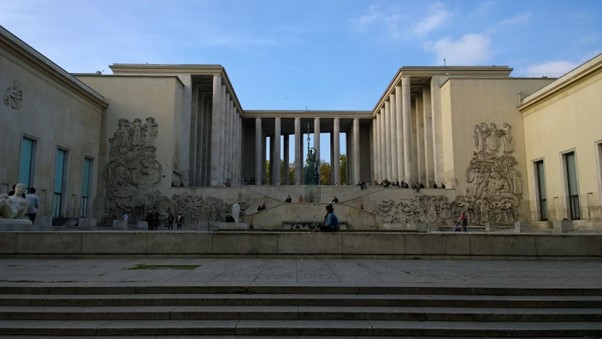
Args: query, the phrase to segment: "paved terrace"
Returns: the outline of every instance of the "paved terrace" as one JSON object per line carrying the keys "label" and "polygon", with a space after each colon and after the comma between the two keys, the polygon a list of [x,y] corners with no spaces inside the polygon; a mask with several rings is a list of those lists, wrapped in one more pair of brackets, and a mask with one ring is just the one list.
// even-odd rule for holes
{"label": "paved terrace", "polygon": [[446,287],[495,288],[599,288],[602,283],[602,267],[599,261],[577,260],[558,261],[490,260],[412,260],[390,259],[313,259],[237,258],[125,258],[78,259],[36,259],[0,258],[0,287],[11,286],[209,286],[242,286],[251,289],[255,286],[329,286],[352,287],[370,286],[375,287]]}

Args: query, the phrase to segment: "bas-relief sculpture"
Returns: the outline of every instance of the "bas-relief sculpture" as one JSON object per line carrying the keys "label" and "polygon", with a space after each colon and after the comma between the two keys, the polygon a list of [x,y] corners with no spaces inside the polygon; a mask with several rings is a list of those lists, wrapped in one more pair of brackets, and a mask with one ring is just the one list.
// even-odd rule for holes
{"label": "bas-relief sculpture", "polygon": [[23,98],[23,93],[21,89],[20,82],[14,79],[13,86],[7,88],[3,99],[5,105],[7,105],[14,109],[18,109],[21,107]]}
{"label": "bas-relief sculpture", "polygon": [[0,195],[0,218],[13,219],[25,218],[27,216],[25,214],[29,203],[27,199],[22,197],[26,192],[26,188],[24,184],[20,183],[15,186],[15,191],[14,195],[10,196],[4,193]]}
{"label": "bas-relief sculpture", "polygon": [[[173,206],[177,213],[182,213],[186,220],[190,220],[194,223],[198,223],[202,221],[214,221],[225,222],[227,216],[232,216],[235,222],[242,221],[249,206],[245,201],[232,202],[210,196],[205,197],[201,196],[185,194],[179,195],[177,194],[172,197]],[[236,216],[232,214],[237,212],[240,214]]]}
{"label": "bas-relief sculpture", "polygon": [[470,224],[481,225],[491,222],[501,225],[511,225],[518,220],[518,209],[522,194],[522,180],[521,175],[517,168],[518,161],[511,155],[514,151],[514,143],[510,124],[504,123],[502,128],[498,129],[495,123],[483,123],[475,125],[473,137],[476,150],[466,170],[466,179],[467,187],[465,195],[458,195],[453,202],[448,202],[444,196],[416,196],[412,201],[401,201],[385,200],[379,204],[377,213],[382,217],[385,223],[433,222],[453,222],[458,216],[462,210],[468,211]]}
{"label": "bas-relief sculpture", "polygon": [[106,213],[111,216],[119,216],[126,212],[138,219],[144,219],[145,210],[149,208],[159,208],[161,204],[168,200],[155,188],[162,178],[162,167],[156,159],[156,153],[155,140],[158,135],[158,125],[153,117],[149,117],[143,122],[140,118],[136,118],[131,122],[127,119],[123,118],[119,120],[118,125],[113,137],[109,139],[110,148],[109,159],[105,169],[106,183]]}

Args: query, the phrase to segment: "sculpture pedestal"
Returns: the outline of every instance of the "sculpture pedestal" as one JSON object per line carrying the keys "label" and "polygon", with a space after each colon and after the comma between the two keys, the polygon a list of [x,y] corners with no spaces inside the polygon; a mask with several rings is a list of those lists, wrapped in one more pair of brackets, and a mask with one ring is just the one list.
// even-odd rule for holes
{"label": "sculpture pedestal", "polygon": [[47,227],[43,225],[33,225],[29,219],[12,219],[0,218],[0,231],[33,231],[52,230],[52,227]]}

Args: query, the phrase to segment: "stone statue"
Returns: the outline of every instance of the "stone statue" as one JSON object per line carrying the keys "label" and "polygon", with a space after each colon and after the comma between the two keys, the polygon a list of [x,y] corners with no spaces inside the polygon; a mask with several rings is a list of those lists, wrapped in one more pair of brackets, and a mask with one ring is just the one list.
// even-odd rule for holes
{"label": "stone statue", "polygon": [[240,210],[241,210],[240,206],[237,201],[234,201],[233,205],[232,206],[232,216],[234,220],[235,223],[239,223],[240,215]]}
{"label": "stone statue", "polygon": [[305,171],[305,185],[319,185],[319,180],[318,161],[316,157],[317,152],[315,148],[311,148],[309,151],[306,162]]}
{"label": "stone statue", "polygon": [[22,198],[23,194],[26,192],[26,188],[24,184],[20,183],[15,186],[15,193],[13,196],[9,196],[6,194],[0,194],[0,217],[10,219],[25,218],[28,205],[28,201],[26,198]]}

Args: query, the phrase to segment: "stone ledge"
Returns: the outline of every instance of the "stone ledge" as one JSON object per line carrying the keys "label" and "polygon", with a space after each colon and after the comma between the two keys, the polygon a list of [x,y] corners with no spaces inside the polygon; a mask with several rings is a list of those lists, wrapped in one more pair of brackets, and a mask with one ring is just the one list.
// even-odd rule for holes
{"label": "stone ledge", "polygon": [[104,231],[30,232],[0,232],[0,254],[24,256],[46,256],[151,255],[250,256],[305,256],[354,257],[362,256],[375,257],[482,258],[587,258],[602,259],[602,234],[489,234],[465,232],[436,233],[378,232],[341,232],[253,231],[197,232],[183,231],[173,232],[155,231],[151,232],[129,231],[110,232]]}

